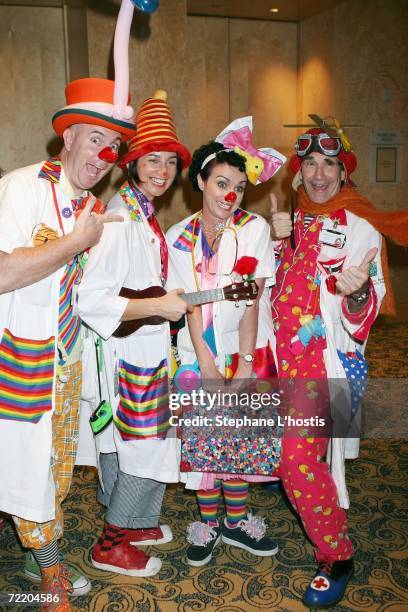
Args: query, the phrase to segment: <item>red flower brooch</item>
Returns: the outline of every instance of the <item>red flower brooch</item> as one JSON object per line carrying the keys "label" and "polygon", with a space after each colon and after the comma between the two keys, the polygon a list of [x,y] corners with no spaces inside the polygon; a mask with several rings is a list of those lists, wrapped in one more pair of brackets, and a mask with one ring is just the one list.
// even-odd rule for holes
{"label": "red flower brooch", "polygon": [[244,256],[239,258],[236,263],[234,267],[233,271],[245,278],[247,278],[255,273],[257,267],[258,259],[254,257],[248,256]]}
{"label": "red flower brooch", "polygon": [[337,280],[336,276],[332,274],[326,278],[326,284],[328,292],[334,295],[336,294],[336,286]]}

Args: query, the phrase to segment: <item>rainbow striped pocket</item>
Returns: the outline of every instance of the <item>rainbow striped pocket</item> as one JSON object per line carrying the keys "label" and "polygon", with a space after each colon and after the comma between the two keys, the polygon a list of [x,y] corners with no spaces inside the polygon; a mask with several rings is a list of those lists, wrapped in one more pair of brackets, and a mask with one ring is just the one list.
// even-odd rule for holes
{"label": "rainbow striped pocket", "polygon": [[123,440],[127,441],[149,439],[164,439],[170,426],[169,419],[171,415],[168,397],[168,373],[167,360],[163,359],[157,367],[145,368],[132,365],[123,360],[119,360],[119,393],[120,399],[115,419],[116,426]]}
{"label": "rainbow striped pocket", "polygon": [[0,418],[34,423],[38,423],[43,415],[52,409],[52,395],[55,353],[55,343],[54,336],[44,340],[31,340],[17,337],[5,328],[0,345]]}

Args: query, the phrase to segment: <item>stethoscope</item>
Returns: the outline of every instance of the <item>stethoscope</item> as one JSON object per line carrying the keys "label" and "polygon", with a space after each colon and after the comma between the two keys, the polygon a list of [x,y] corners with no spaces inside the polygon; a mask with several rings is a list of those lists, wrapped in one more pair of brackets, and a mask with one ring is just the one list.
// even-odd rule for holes
{"label": "stethoscope", "polygon": [[[219,230],[216,234],[212,243],[210,246],[211,250],[215,250],[213,248],[217,240],[218,240],[228,232],[232,234],[235,246],[235,255],[233,264],[231,270],[228,274],[224,273],[214,272],[207,271],[212,275],[221,274],[224,276],[231,276],[232,273],[237,261],[238,251],[238,235],[235,227],[231,226],[232,215],[228,221],[227,225]],[[192,233],[191,260],[195,283],[197,291],[200,291],[200,285],[198,279],[196,266],[194,238],[196,235],[197,224],[202,216],[202,210],[195,217],[193,222]],[[227,194],[226,199],[229,194]]]}

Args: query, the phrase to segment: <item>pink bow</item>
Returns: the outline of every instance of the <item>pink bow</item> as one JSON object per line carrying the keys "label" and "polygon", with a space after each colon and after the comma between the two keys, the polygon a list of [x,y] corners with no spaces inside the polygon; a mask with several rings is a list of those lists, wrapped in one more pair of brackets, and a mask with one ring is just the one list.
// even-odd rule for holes
{"label": "pink bow", "polygon": [[252,131],[246,126],[243,127],[228,133],[223,139],[222,143],[224,147],[233,149],[234,147],[238,147],[252,156],[262,159],[264,164],[264,168],[258,179],[261,182],[265,182],[277,172],[284,163],[276,157],[255,148],[252,143]]}

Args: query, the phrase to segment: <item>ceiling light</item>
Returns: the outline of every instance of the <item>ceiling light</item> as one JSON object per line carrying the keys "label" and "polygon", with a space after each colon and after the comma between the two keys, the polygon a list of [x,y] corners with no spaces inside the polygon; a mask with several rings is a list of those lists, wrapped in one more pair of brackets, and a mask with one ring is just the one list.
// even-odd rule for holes
{"label": "ceiling light", "polygon": [[270,12],[274,13],[278,13],[279,12],[279,8],[270,8]]}

